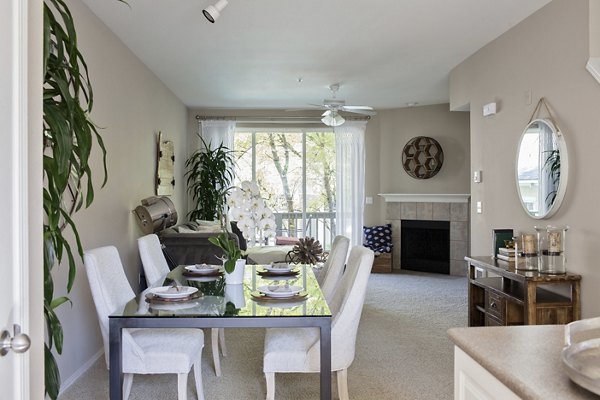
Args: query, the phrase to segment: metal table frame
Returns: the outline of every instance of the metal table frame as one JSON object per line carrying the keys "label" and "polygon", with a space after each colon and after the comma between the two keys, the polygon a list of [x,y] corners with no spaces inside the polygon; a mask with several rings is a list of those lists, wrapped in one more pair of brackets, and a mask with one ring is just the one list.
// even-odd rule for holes
{"label": "metal table frame", "polygon": [[135,317],[114,315],[109,317],[110,392],[110,400],[121,400],[123,383],[122,362],[122,328],[129,328],[261,328],[317,327],[320,331],[320,400],[331,400],[331,316],[277,316],[269,317],[259,316],[255,317],[251,316],[221,317],[216,316],[180,317],[176,316],[170,317]]}

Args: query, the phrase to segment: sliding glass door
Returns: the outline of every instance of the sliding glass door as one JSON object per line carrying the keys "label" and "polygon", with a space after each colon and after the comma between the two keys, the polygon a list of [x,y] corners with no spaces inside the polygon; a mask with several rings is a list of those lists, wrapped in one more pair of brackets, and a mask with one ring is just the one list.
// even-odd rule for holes
{"label": "sliding glass door", "polygon": [[236,168],[236,185],[245,180],[252,180],[257,182],[267,203],[276,215],[278,236],[300,237],[309,236],[319,239],[325,249],[329,249],[335,229],[335,140],[333,131],[319,131],[303,129],[294,129],[236,128],[234,147],[237,161]]}

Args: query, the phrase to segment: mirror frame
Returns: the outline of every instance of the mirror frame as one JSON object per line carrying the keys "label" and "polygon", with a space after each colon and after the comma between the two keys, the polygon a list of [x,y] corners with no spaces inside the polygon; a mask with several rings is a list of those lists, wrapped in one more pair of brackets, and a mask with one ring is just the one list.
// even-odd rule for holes
{"label": "mirror frame", "polygon": [[[515,165],[515,178],[517,193],[520,202],[524,210],[529,217],[536,219],[546,219],[551,217],[557,212],[561,205],[565,195],[568,181],[568,155],[567,148],[563,133],[559,130],[551,120],[543,118],[531,120],[525,128],[522,133],[518,144]],[[524,136],[529,128],[534,124],[538,124],[541,123],[547,125],[550,129],[557,142],[560,155],[561,164],[560,173],[560,180],[555,199],[552,205],[545,214],[537,216],[530,213],[525,204],[521,195],[518,176],[519,153]]]}

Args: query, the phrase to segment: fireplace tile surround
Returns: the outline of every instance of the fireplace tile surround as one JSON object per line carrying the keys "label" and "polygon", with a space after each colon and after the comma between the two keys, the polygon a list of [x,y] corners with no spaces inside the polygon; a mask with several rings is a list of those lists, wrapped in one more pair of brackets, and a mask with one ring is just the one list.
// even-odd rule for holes
{"label": "fireplace tile surround", "polygon": [[467,266],[464,257],[468,255],[470,235],[469,213],[470,207],[470,196],[466,194],[439,195],[433,194],[429,195],[419,194],[379,194],[386,200],[385,213],[386,223],[392,224],[393,260],[393,270],[401,270],[401,221],[405,219],[450,221],[450,275],[466,276]]}

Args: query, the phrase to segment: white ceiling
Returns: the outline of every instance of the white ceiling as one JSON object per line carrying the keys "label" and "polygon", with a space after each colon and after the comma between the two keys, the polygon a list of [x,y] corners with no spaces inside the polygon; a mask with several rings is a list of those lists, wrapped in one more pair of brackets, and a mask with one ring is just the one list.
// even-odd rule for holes
{"label": "white ceiling", "polygon": [[407,102],[417,102],[422,105],[448,102],[448,72],[474,52],[546,4],[551,0],[231,0],[215,24],[211,24],[202,16],[202,9],[217,0],[128,0],[130,8],[115,0],[83,0],[104,23],[189,107],[274,109],[302,107],[309,103],[319,103],[330,94],[328,88],[331,83],[341,82],[338,97],[350,104],[370,105],[377,109],[405,107]]}

